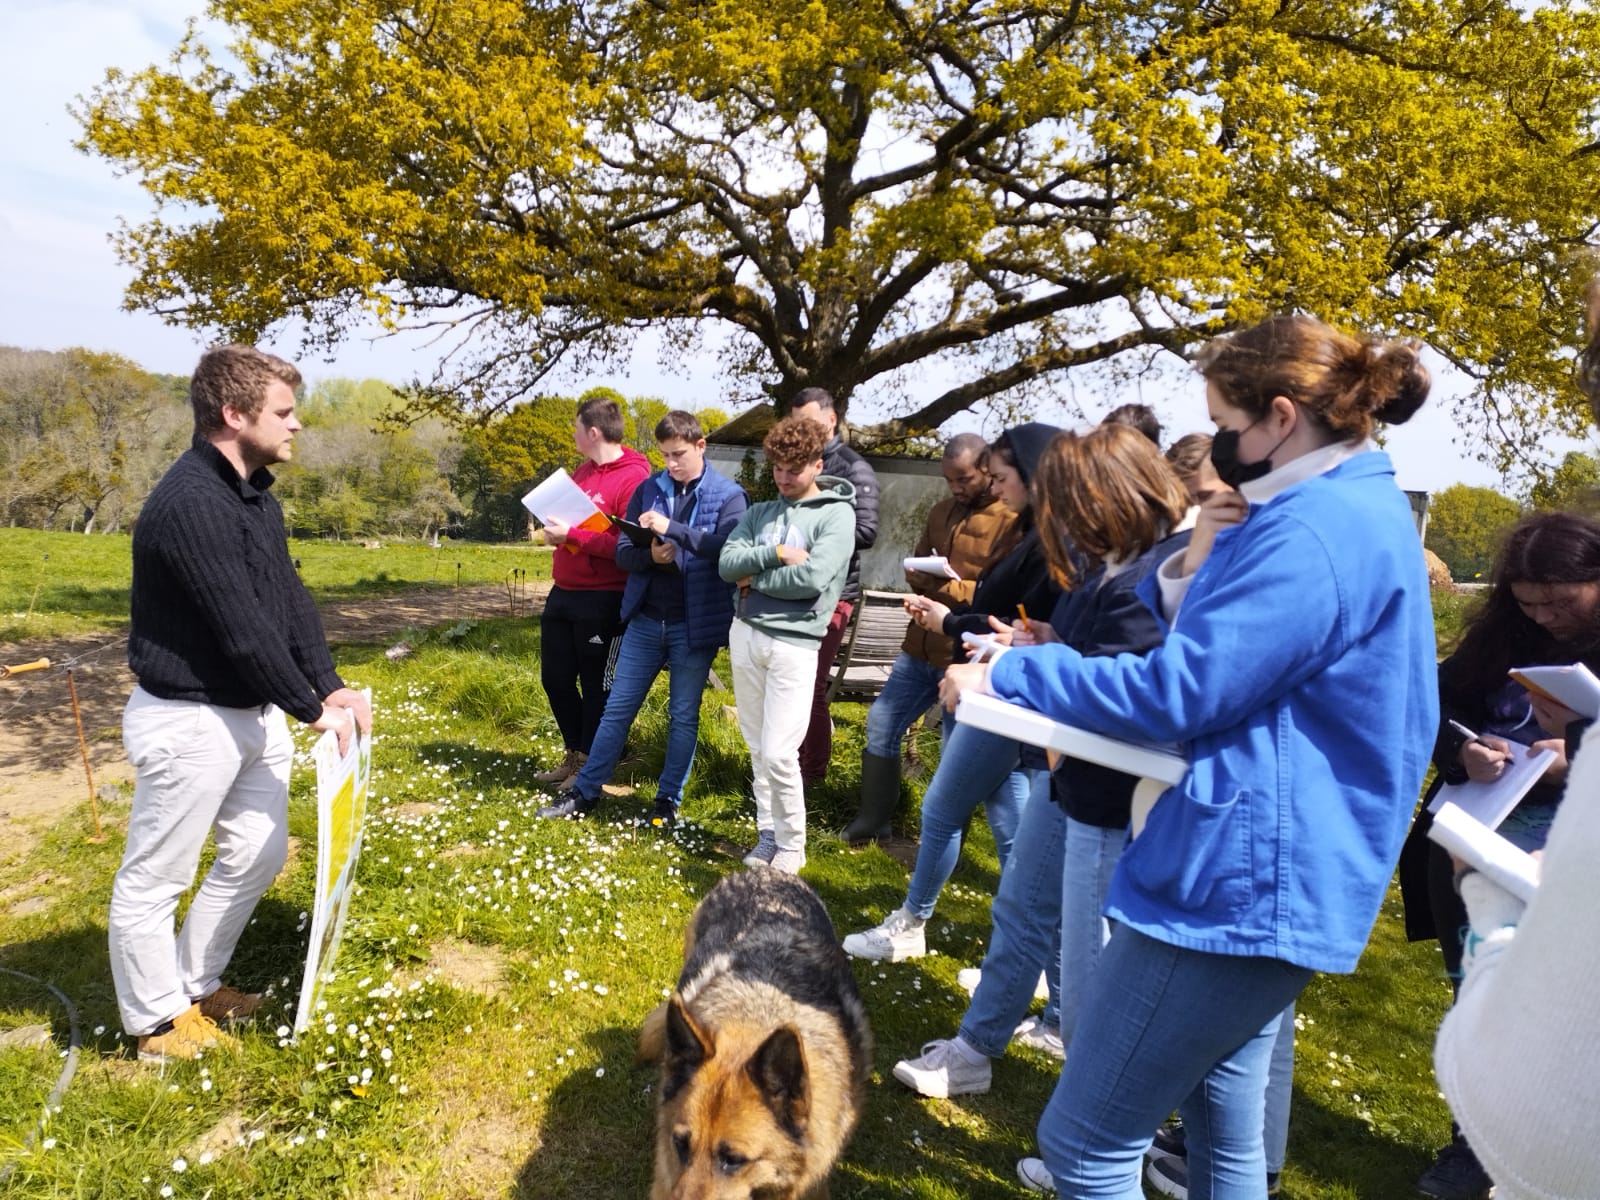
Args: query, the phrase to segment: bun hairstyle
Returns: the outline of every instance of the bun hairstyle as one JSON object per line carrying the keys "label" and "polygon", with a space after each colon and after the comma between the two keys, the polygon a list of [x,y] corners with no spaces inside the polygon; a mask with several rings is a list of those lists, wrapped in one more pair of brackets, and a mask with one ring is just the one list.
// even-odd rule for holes
{"label": "bun hairstyle", "polygon": [[1341,440],[1357,442],[1371,435],[1374,423],[1401,424],[1415,414],[1429,393],[1430,375],[1420,361],[1420,345],[1414,341],[1352,337],[1308,315],[1278,316],[1208,343],[1195,361],[1198,370],[1228,404],[1256,418],[1265,414],[1275,396],[1284,395],[1305,409]]}
{"label": "bun hairstyle", "polygon": [[1188,508],[1188,493],[1155,444],[1129,425],[1101,425],[1083,434],[1064,432],[1055,437],[1041,456],[1031,484],[1033,509],[1051,577],[1064,589],[1072,587],[1076,573],[1070,553],[1074,547],[1096,563],[1112,558],[1124,560],[1140,555],[1161,540],[1184,518]]}

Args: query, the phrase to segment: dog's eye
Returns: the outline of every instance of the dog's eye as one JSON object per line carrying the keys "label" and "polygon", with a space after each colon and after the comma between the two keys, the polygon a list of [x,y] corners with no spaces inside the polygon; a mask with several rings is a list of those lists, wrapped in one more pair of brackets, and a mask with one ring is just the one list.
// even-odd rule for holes
{"label": "dog's eye", "polygon": [[734,1175],[751,1161],[745,1156],[740,1154],[725,1145],[718,1148],[717,1157],[718,1168],[724,1175]]}
{"label": "dog's eye", "polygon": [[673,1145],[681,1163],[687,1163],[690,1152],[690,1135],[685,1131],[678,1131],[673,1134]]}

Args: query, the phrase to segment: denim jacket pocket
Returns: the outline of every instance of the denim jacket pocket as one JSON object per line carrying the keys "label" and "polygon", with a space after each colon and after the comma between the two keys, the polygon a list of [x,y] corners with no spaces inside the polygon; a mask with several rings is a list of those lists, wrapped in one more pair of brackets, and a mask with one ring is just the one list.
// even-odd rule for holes
{"label": "denim jacket pocket", "polygon": [[1240,790],[1221,803],[1212,804],[1173,788],[1157,804],[1146,827],[1124,855],[1123,869],[1138,889],[1173,912],[1212,922],[1237,922],[1248,912],[1254,889],[1251,831],[1252,792]]}

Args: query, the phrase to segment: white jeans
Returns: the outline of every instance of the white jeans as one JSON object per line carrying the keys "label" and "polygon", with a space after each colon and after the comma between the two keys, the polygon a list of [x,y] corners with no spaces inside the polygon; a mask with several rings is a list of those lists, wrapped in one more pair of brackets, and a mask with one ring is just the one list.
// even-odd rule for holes
{"label": "white jeans", "polygon": [[[274,707],[239,709],[160,699],[136,687],[125,708],[122,740],[137,776],[124,858],[114,882],[108,923],[112,973],[124,1029],[131,1035],[145,1035],[215,989],[255,906],[287,859],[287,791],[293,748],[284,714]],[[215,831],[216,861],[197,891],[176,939],[172,928],[180,896],[192,885],[207,834]]]}
{"label": "white jeans", "polygon": [[736,618],[730,632],[730,658],[739,723],[751,755],[758,830],[772,830],[779,849],[803,851],[806,841],[805,801],[799,762],[799,749],[808,727],[820,642],[805,646],[773,637]]}

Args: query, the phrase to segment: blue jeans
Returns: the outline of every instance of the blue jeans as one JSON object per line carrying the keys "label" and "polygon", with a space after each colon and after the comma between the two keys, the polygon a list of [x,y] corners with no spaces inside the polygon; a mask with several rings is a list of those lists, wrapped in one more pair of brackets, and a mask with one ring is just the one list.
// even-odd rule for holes
{"label": "blue jeans", "polygon": [[1263,1138],[1266,1171],[1270,1174],[1280,1173],[1286,1160],[1294,1067],[1295,1027],[1296,1004],[1290,1003],[1281,1016],[1270,1061],[1266,1094]]}
{"label": "blue jeans", "polygon": [[946,735],[938,767],[922,801],[920,844],[905,906],[912,914],[924,920],[932,916],[938,896],[958,863],[964,826],[980,802],[984,803],[1003,873],[1034,773],[1019,767],[1019,746],[1015,741],[966,725],[957,725]]}
{"label": "blue jeans", "polygon": [[909,726],[936,701],[943,670],[903,652],[895,660],[882,690],[869,708],[866,718],[866,752],[881,757],[899,757],[902,740]]}
{"label": "blue jeans", "polygon": [[630,620],[623,635],[616,662],[612,685],[587,762],[571,784],[589,801],[600,797],[602,786],[610,780],[624,747],[628,733],[663,665],[669,668],[669,725],[665,756],[658,782],[657,797],[680,802],[696,751],[701,700],[716,649],[691,649],[686,624],[662,622],[639,613]]}
{"label": "blue jeans", "polygon": [[991,906],[992,932],[979,983],[960,1025],[960,1037],[972,1048],[992,1058],[1003,1056],[1017,1026],[1030,1007],[1041,970],[1051,982],[1051,995],[1041,1019],[1049,1026],[1059,1025],[1060,939],[1059,911],[1066,818],[1052,799],[1048,772],[1040,771],[1036,777],[1016,831],[1010,855]]}
{"label": "blue jeans", "polygon": [[1040,1151],[1061,1195],[1079,1200],[1142,1200],[1141,1161],[1155,1130],[1175,1106],[1184,1118],[1188,1150],[1189,1195],[1195,1200],[1262,1200],[1266,1170],[1263,1149],[1264,1100],[1270,1061],[1284,1012],[1312,976],[1312,971],[1276,959],[1211,954],[1168,945],[1122,925],[1116,928],[1089,983],[1062,1074],[1037,1128]]}
{"label": "blue jeans", "polygon": [[1061,886],[1061,935],[1060,1031],[1064,1042],[1069,1041],[1076,1026],[1087,982],[1097,965],[1111,931],[1103,913],[1114,869],[1128,840],[1128,829],[1101,828],[1065,817],[1065,847]]}

